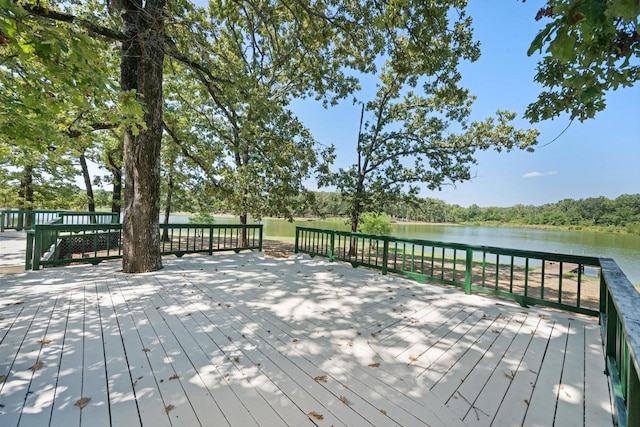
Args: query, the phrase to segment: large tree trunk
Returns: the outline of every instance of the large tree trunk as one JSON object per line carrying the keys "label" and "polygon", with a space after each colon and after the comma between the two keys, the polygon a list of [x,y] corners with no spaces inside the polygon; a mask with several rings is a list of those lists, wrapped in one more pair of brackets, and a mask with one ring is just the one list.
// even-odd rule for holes
{"label": "large tree trunk", "polygon": [[164,47],[164,24],[163,17],[165,0],[147,0],[143,10],[141,0],[125,0],[123,14],[124,32],[130,40],[122,45],[121,80],[122,90],[136,89],[144,105],[144,120],[147,127],[136,136],[130,128],[125,131],[124,144],[125,184],[125,201],[123,225],[123,272],[128,273],[138,273],[159,270],[162,266],[160,247],[159,219],[160,209],[160,160],[162,129],[162,90]]}
{"label": "large tree trunk", "polygon": [[[19,210],[24,210],[31,211],[33,208],[34,195],[33,184],[33,165],[26,165],[23,171],[23,175],[20,187],[18,191],[19,202],[18,207]],[[32,215],[29,213],[25,214],[19,213],[16,229],[19,230],[30,228],[32,224]]]}
{"label": "large tree trunk", "polygon": [[[79,157],[80,164],[85,185],[87,195],[88,203],[88,212],[95,212],[95,205],[94,196],[91,179],[86,160],[84,153],[81,153]],[[95,222],[95,217],[93,217],[91,222]]]}

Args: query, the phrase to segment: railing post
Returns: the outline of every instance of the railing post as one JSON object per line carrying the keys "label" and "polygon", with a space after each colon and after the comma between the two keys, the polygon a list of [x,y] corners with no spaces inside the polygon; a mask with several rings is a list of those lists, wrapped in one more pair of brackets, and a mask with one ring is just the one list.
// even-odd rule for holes
{"label": "railing post", "polygon": [[39,270],[40,266],[40,259],[42,251],[41,252],[42,240],[42,231],[38,229],[38,227],[34,224],[33,229],[34,237],[33,253],[32,262],[32,270]]}
{"label": "railing post", "polygon": [[[640,426],[640,382],[634,361],[629,359],[629,362],[626,403],[627,415],[627,426],[632,427],[636,427]],[[628,357],[631,359],[631,356]]]}
{"label": "railing post", "polygon": [[263,238],[263,224],[259,224],[259,252],[262,252]]}
{"label": "railing post", "polygon": [[473,250],[469,248],[466,249],[465,270],[465,279],[464,290],[467,295],[471,294],[472,277],[473,259]]}
{"label": "railing post", "polygon": [[335,235],[335,231],[331,231],[330,235],[329,248],[328,257],[330,262],[333,262],[334,260],[334,255]]}
{"label": "railing post", "polygon": [[209,225],[209,235],[208,254],[211,256],[213,253],[213,238],[215,226],[213,225]]}
{"label": "railing post", "polygon": [[5,214],[4,212],[0,212],[0,232],[4,232],[5,230]]}
{"label": "railing post", "polygon": [[27,233],[26,249],[25,260],[25,270],[30,270],[32,267],[33,261],[34,239],[34,231],[30,229]]}
{"label": "railing post", "polygon": [[299,248],[299,234],[300,230],[298,226],[296,226],[295,233],[295,238],[294,253],[296,253],[297,255]]}
{"label": "railing post", "polygon": [[382,274],[385,275],[388,273],[388,263],[389,255],[388,257],[389,247],[389,238],[385,236],[384,238],[383,236],[383,251],[382,270]]}

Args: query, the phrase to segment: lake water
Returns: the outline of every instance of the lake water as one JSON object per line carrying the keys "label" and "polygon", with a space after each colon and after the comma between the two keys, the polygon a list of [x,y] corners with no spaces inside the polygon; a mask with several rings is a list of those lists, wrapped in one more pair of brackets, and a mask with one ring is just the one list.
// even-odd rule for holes
{"label": "lake water", "polygon": [[[570,231],[545,230],[509,227],[493,227],[394,223],[392,236],[413,238],[474,245],[494,246],[507,248],[590,256],[613,258],[634,284],[640,284],[640,235]],[[290,222],[280,219],[263,219],[265,238],[294,238],[296,226],[302,226],[329,229],[348,230],[348,226],[335,220],[325,221],[320,220]],[[238,223],[237,218],[223,217],[215,217],[218,224]],[[188,217],[172,216],[171,222],[188,222]]]}

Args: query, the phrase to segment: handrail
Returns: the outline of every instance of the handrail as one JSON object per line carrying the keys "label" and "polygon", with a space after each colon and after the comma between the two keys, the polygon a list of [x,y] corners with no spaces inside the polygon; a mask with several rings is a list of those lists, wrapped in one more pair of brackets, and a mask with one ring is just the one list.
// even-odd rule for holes
{"label": "handrail", "polygon": [[85,212],[54,210],[14,210],[8,209],[0,212],[0,233],[7,229],[24,230],[31,230],[35,225],[48,224],[59,218],[63,218],[63,223],[68,224],[115,223],[119,222],[119,214],[110,212]]}
{"label": "handrail", "polygon": [[599,317],[608,374],[614,397],[614,415],[617,426],[640,427],[640,368],[638,360],[640,353],[640,294],[612,259],[441,242],[301,227],[296,227],[295,252],[349,262],[355,267],[362,266],[378,269],[384,274],[391,272],[411,277],[420,282],[432,281],[462,287],[468,295],[474,291],[512,299],[523,305],[542,305]]}
{"label": "handrail", "polygon": [[[122,258],[122,223],[107,224],[47,224],[35,226],[33,230],[28,232],[27,249],[25,268],[34,270],[51,265],[65,265],[73,263],[86,263],[97,264],[103,261]],[[186,254],[199,253],[206,253],[210,255],[214,252],[231,250],[236,251],[257,249],[262,252],[263,225],[221,224],[159,224],[162,233],[161,246],[161,255],[175,255],[180,257]],[[55,254],[52,258],[42,259],[42,255],[47,252]]]}

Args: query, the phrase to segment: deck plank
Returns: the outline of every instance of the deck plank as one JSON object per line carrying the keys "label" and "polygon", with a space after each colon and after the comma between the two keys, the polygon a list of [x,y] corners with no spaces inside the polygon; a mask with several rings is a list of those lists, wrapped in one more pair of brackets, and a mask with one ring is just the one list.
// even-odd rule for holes
{"label": "deck plank", "polygon": [[529,406],[524,419],[523,426],[552,426],[554,423],[558,394],[558,385],[560,382],[563,365],[563,357],[569,331],[569,321],[562,319],[555,321],[551,338],[548,344],[542,364],[535,382]]}
{"label": "deck plank", "polygon": [[566,347],[564,351],[563,365],[561,377],[558,386],[558,398],[555,418],[554,423],[559,426],[568,425],[572,423],[584,424],[584,408],[585,394],[584,383],[585,373],[584,369],[585,343],[584,325],[578,321],[570,321]]}
{"label": "deck plank", "polygon": [[543,316],[533,332],[534,334],[531,342],[522,361],[521,367],[514,376],[509,389],[509,393],[501,400],[500,406],[493,419],[492,424],[500,426],[505,425],[522,425],[526,413],[530,404],[534,385],[550,338],[553,330],[553,324],[549,322],[547,317]]}
{"label": "deck plank", "polygon": [[610,425],[612,422],[612,415],[610,411],[610,405],[611,399],[608,381],[602,375],[605,371],[605,362],[600,335],[600,326],[596,324],[590,324],[585,326],[585,376],[584,380],[585,388],[585,412],[584,417],[586,426],[590,427]]}
{"label": "deck plank", "polygon": [[24,402],[19,424],[21,426],[32,426],[37,427],[49,424],[56,390],[56,378],[58,374],[66,328],[66,323],[71,299],[65,295],[56,299],[46,330],[40,340],[40,351],[38,357],[41,367],[35,372]]}

